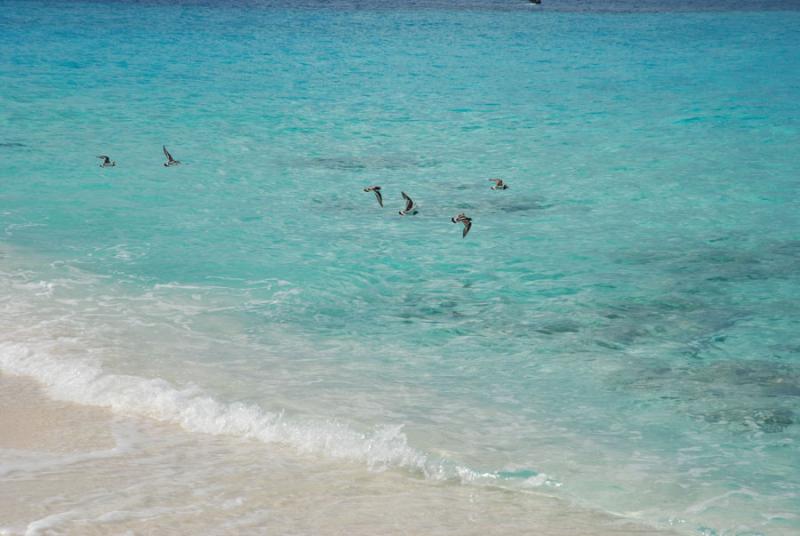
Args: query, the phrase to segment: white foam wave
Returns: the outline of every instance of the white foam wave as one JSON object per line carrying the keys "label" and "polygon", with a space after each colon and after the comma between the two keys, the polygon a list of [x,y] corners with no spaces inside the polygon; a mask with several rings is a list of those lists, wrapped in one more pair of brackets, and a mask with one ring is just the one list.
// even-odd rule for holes
{"label": "white foam wave", "polygon": [[79,512],[75,510],[69,510],[67,511],[53,514],[37,520],[28,524],[27,528],[24,534],[26,536],[36,536],[43,534],[52,533],[63,522],[71,520],[80,516]]}
{"label": "white foam wave", "polygon": [[49,396],[55,399],[87,405],[106,407],[119,414],[150,418],[179,425],[187,431],[218,435],[222,434],[254,439],[264,442],[289,445],[302,453],[311,453],[342,459],[365,462],[372,470],[382,470],[391,467],[402,467],[421,472],[428,478],[443,479],[458,477],[472,481],[476,476],[472,471],[449,465],[442,460],[433,460],[409,446],[401,425],[378,427],[369,433],[360,433],[345,425],[334,421],[302,421],[289,419],[282,413],[267,412],[254,405],[239,403],[223,403],[203,393],[196,386],[180,389],[161,379],[149,379],[135,376],[106,373],[97,366],[73,360],[57,359],[46,350],[15,342],[0,343],[0,368],[3,372],[31,377],[43,384]]}

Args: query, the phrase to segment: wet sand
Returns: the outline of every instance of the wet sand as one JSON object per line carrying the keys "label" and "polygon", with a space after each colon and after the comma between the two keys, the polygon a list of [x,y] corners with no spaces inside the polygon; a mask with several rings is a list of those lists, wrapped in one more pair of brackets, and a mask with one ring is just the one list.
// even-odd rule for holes
{"label": "wet sand", "polygon": [[24,378],[0,374],[0,534],[265,534],[363,535],[380,534],[534,534],[542,536],[673,535],[616,517],[567,505],[564,501],[541,495],[423,480],[398,471],[368,472],[362,466],[299,455],[287,449],[229,437],[187,433],[177,427],[151,421],[117,417],[105,409],[49,400],[34,381]]}
{"label": "wet sand", "polygon": [[0,374],[0,449],[25,449],[52,452],[72,452],[110,448],[114,447],[114,439],[108,430],[112,415],[108,410],[55,401],[45,397],[39,385],[34,381],[27,378]]}

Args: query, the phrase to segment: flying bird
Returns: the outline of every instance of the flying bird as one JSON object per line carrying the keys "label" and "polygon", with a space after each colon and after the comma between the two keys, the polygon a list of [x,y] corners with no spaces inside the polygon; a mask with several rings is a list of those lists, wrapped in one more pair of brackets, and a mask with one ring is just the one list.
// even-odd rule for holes
{"label": "flying bird", "polygon": [[492,178],[488,181],[495,182],[495,186],[490,187],[493,190],[503,190],[508,189],[508,185],[506,185],[502,179],[496,178]]}
{"label": "flying bird", "polygon": [[168,161],[163,164],[165,167],[169,167],[177,165],[179,165],[181,162],[174,159],[170,153],[168,151],[165,146],[162,146],[163,151]]}
{"label": "flying bird", "polygon": [[402,196],[406,203],[404,209],[399,211],[400,216],[411,215],[416,215],[418,211],[415,203],[405,192],[401,192]]}
{"label": "flying bird", "polygon": [[100,165],[100,167],[114,167],[115,165],[115,161],[110,160],[110,157],[106,155],[100,155],[96,157],[99,158],[103,160],[103,161]]}
{"label": "flying bird", "polygon": [[462,238],[466,237],[470,230],[472,225],[472,218],[467,217],[463,212],[457,216],[450,219],[452,223],[462,223],[464,227],[462,233]]}
{"label": "flying bird", "polygon": [[383,203],[381,191],[381,187],[379,186],[371,186],[364,188],[365,193],[366,192],[373,192],[380,206],[383,207]]}

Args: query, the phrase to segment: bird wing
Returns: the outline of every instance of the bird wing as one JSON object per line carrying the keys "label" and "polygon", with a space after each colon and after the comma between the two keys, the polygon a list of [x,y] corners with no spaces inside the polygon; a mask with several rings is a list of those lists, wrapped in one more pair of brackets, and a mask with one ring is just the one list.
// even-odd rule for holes
{"label": "bird wing", "polygon": [[466,237],[466,236],[470,230],[472,225],[472,221],[470,218],[466,218],[462,220],[464,227],[462,234],[462,238]]}
{"label": "bird wing", "polygon": [[168,151],[165,146],[162,146],[163,151],[169,162],[174,160],[172,156]]}
{"label": "bird wing", "polygon": [[373,191],[380,206],[383,207],[383,204],[382,195],[378,189],[373,189]]}
{"label": "bird wing", "polygon": [[404,192],[401,192],[403,198],[406,202],[405,211],[409,211],[413,208],[414,204],[413,200]]}

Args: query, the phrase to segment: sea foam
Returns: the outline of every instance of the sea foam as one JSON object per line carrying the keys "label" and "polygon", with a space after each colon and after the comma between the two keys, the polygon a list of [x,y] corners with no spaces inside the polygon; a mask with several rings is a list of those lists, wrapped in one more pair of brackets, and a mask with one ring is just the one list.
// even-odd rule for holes
{"label": "sea foam", "polygon": [[375,426],[371,431],[361,432],[338,421],[290,418],[283,412],[269,412],[253,404],[220,402],[193,384],[180,389],[164,379],[150,379],[132,375],[106,373],[99,366],[73,359],[58,359],[48,349],[18,342],[2,342],[0,346],[0,371],[33,378],[43,385],[47,394],[56,400],[106,408],[120,415],[149,418],[160,422],[176,424],[190,432],[230,436],[289,446],[302,454],[320,455],[330,458],[365,463],[371,471],[380,471],[395,468],[408,470],[432,480],[479,484],[509,485],[519,489],[560,486],[559,482],[542,473],[531,472],[521,479],[506,475],[504,471],[490,472],[479,471],[445,458],[432,456],[410,446],[401,424]]}
{"label": "sea foam", "polygon": [[371,470],[381,470],[394,467],[411,469],[433,479],[445,479],[459,477],[463,480],[474,480],[478,473],[441,460],[435,460],[409,446],[401,425],[376,426],[371,432],[359,432],[344,424],[333,421],[294,421],[281,412],[267,412],[255,405],[236,402],[222,403],[195,386],[179,388],[162,379],[149,379],[136,376],[107,373],[97,366],[75,360],[59,360],[46,350],[15,342],[0,343],[0,368],[3,372],[31,377],[43,384],[49,396],[58,400],[108,408],[121,415],[150,418],[163,422],[176,424],[188,431],[217,435],[228,435],[291,446],[301,453],[316,454],[338,459],[365,462]]}

